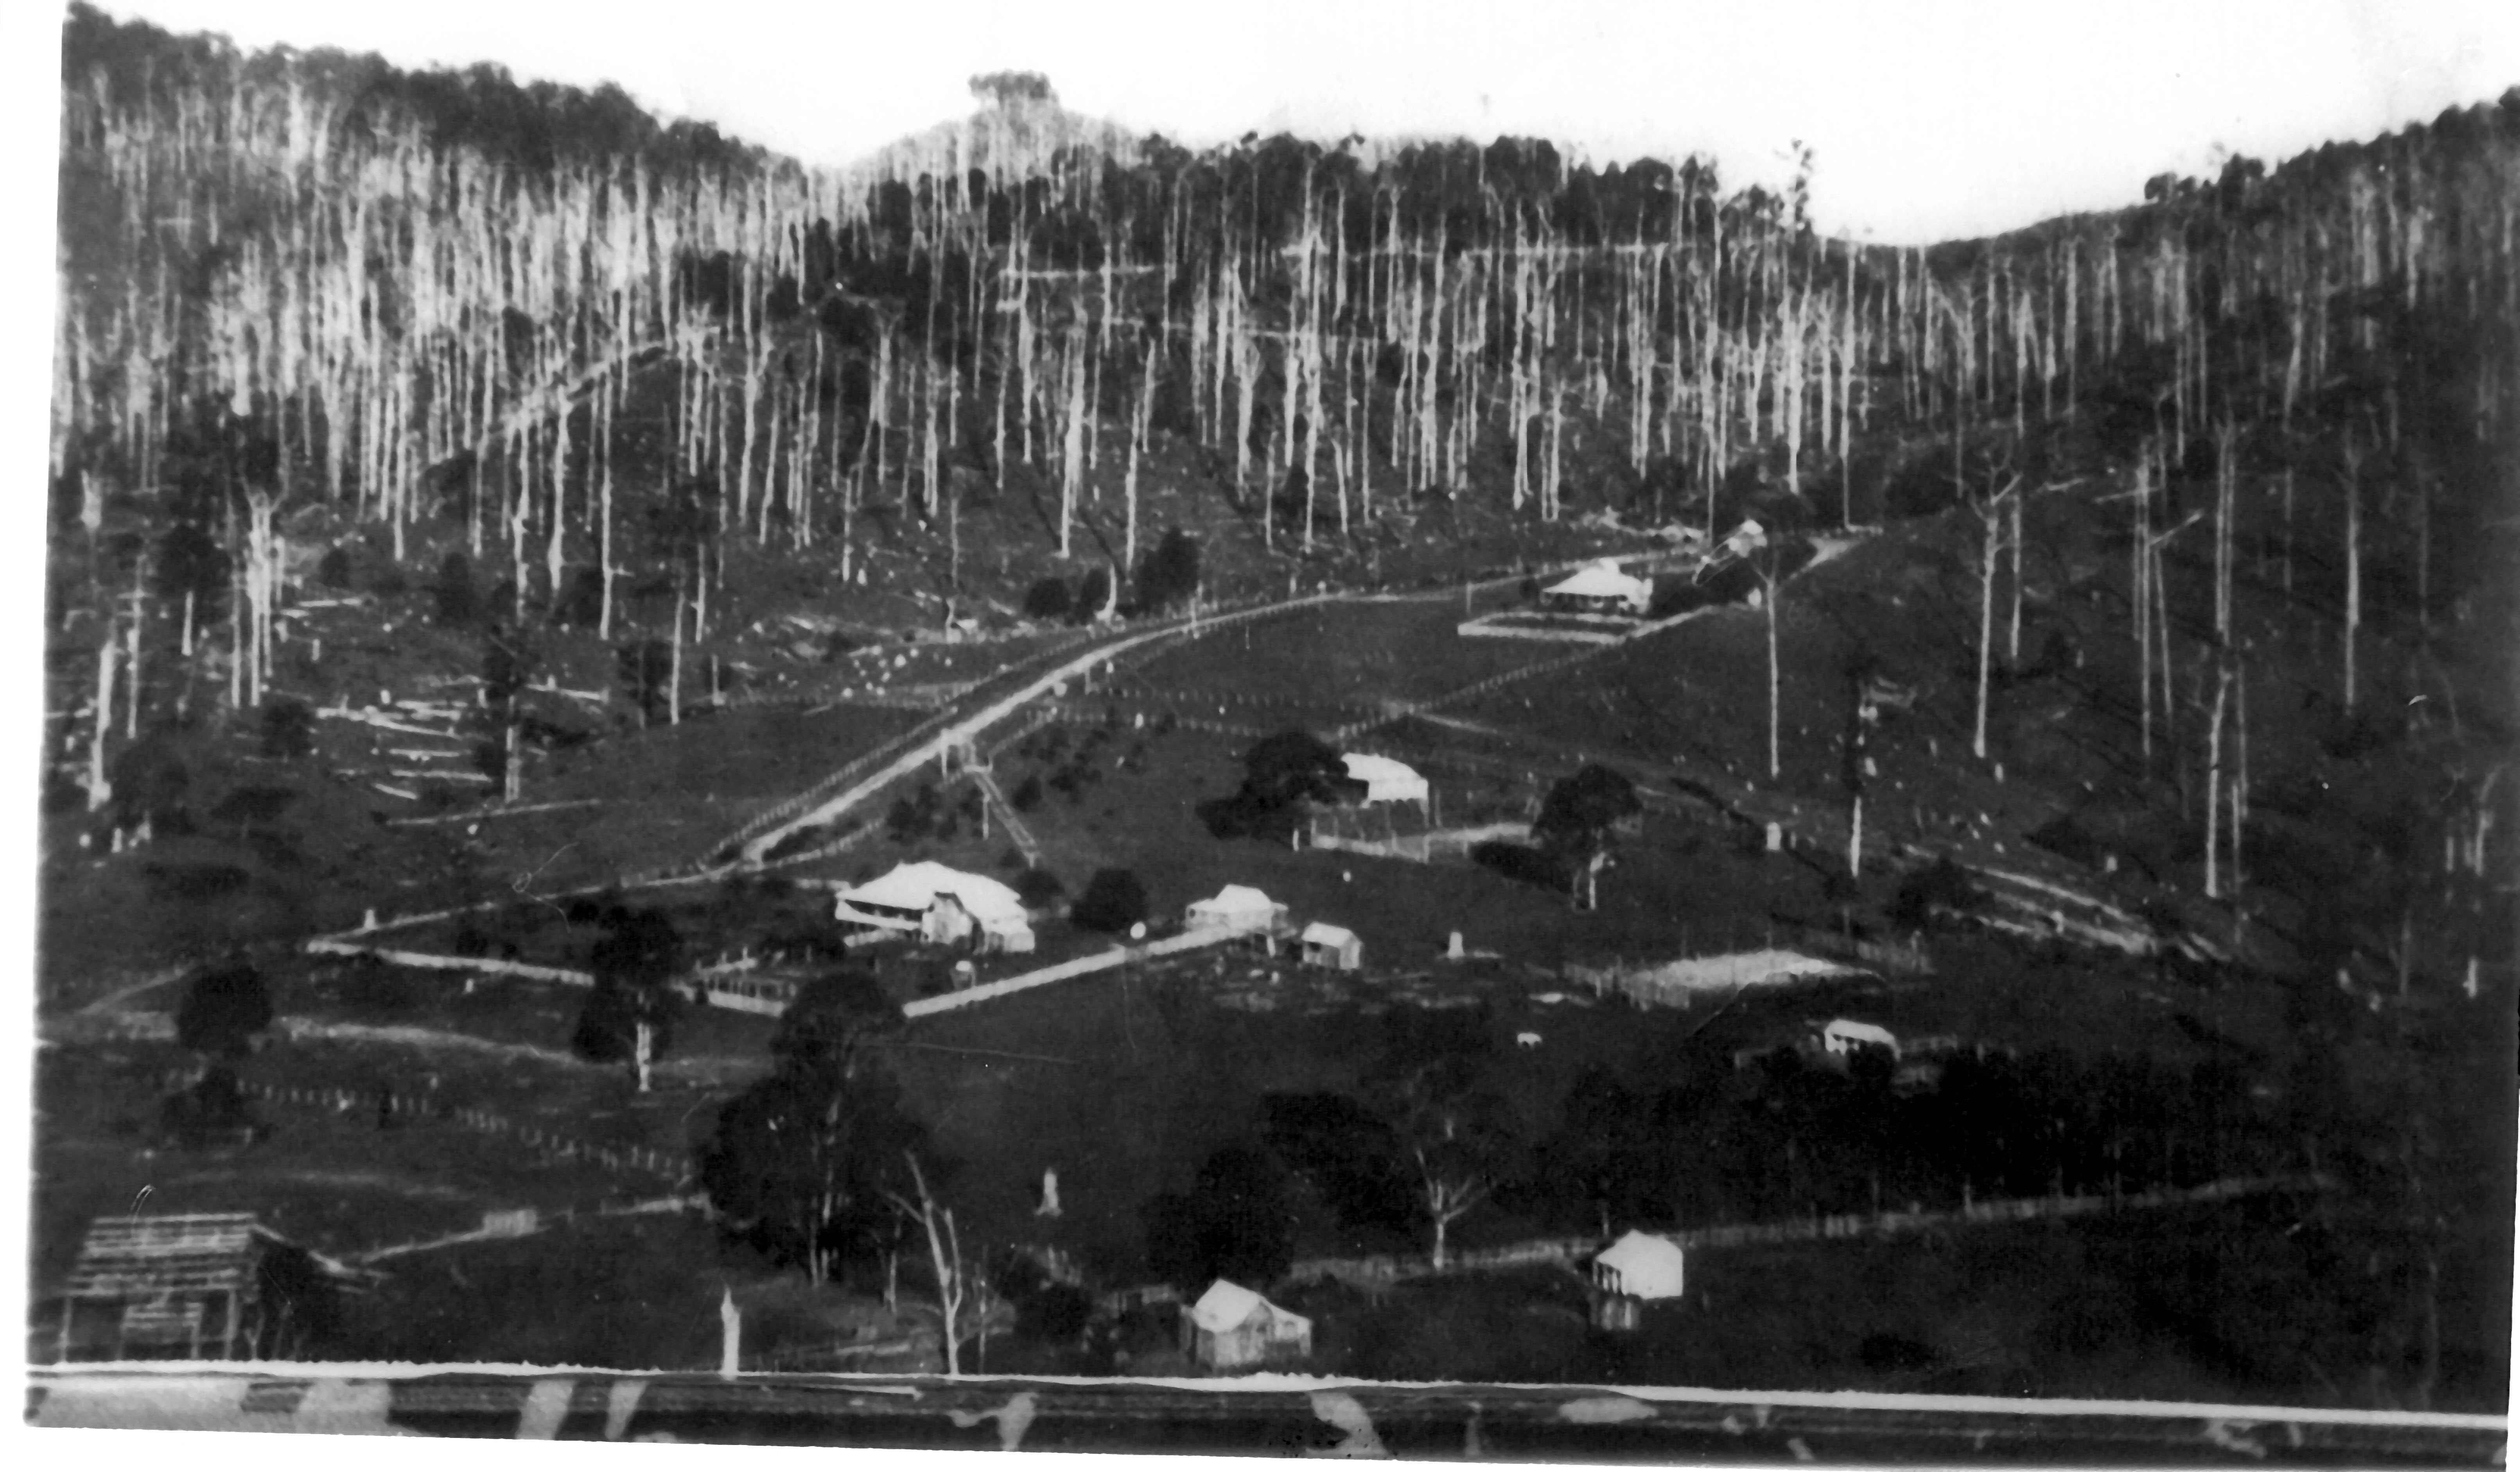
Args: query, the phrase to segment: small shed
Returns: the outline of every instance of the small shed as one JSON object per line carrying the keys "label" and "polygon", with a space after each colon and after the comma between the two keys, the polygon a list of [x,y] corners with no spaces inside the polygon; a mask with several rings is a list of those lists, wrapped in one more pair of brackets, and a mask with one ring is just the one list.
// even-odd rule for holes
{"label": "small shed", "polygon": [[1615,559],[1605,558],[1590,563],[1562,581],[1540,590],[1543,601],[1547,606],[1575,611],[1643,614],[1652,602],[1652,586],[1649,580],[1625,574]]}
{"label": "small shed", "polygon": [[1214,1371],[1233,1371],[1303,1359],[1311,1353],[1312,1321],[1270,1303],[1254,1291],[1219,1278],[1192,1304],[1182,1307],[1180,1347],[1201,1367]]}
{"label": "small shed", "polygon": [[343,1266],[299,1247],[243,1213],[116,1217],[93,1223],[66,1285],[59,1334],[60,1359],[67,1361],[163,1359],[229,1360],[297,1358],[333,1318],[340,1291],[359,1291],[375,1283],[377,1274]]}
{"label": "small shed", "polygon": [[1365,753],[1347,753],[1341,757],[1348,781],[1365,785],[1364,805],[1415,803],[1423,810],[1429,804],[1430,790],[1428,781],[1414,769],[1392,758]]}
{"label": "small shed", "polygon": [[1822,1048],[1830,1054],[1851,1055],[1865,1048],[1877,1048],[1885,1051],[1895,1060],[1900,1056],[1900,1047],[1894,1035],[1878,1025],[1839,1017],[1825,1024],[1821,1033]]}
{"label": "small shed", "polygon": [[1595,1318],[1599,1327],[1624,1330],[1637,1328],[1644,1303],[1681,1298],[1685,1287],[1685,1252],[1678,1244],[1665,1237],[1631,1229],[1598,1255],[1594,1262]]}
{"label": "small shed", "polygon": [[1258,889],[1238,884],[1228,884],[1213,898],[1193,902],[1186,908],[1185,926],[1188,930],[1225,929],[1239,932],[1272,933],[1286,923],[1287,906],[1273,901]]}
{"label": "small shed", "polygon": [[1351,972],[1361,966],[1362,942],[1352,931],[1322,921],[1308,923],[1300,935],[1301,960],[1305,964]]}

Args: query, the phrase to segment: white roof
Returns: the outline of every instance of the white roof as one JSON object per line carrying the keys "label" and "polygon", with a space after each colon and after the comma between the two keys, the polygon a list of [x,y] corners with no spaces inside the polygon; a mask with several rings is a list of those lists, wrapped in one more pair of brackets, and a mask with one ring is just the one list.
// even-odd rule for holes
{"label": "white roof", "polygon": [[1592,598],[1631,598],[1649,586],[1642,580],[1623,573],[1614,559],[1604,559],[1588,565],[1561,582],[1543,590],[1546,595]]}
{"label": "white roof", "polygon": [[1682,1248],[1667,1238],[1631,1229],[1599,1254],[1597,1261],[1617,1271],[1624,1275],[1641,1277],[1675,1269],[1683,1264],[1685,1255]]}
{"label": "white roof", "polygon": [[1211,1332],[1227,1332],[1246,1322],[1257,1309],[1279,1312],[1256,1292],[1219,1278],[1206,1290],[1190,1310],[1191,1320],[1199,1328]]}
{"label": "white roof", "polygon": [[1026,915],[1020,899],[1012,888],[992,878],[961,871],[931,861],[903,864],[870,883],[840,892],[839,904],[921,912],[931,908],[939,896],[952,896],[972,917],[985,921],[1020,920]]}
{"label": "white roof", "polygon": [[1265,893],[1251,887],[1238,884],[1227,884],[1213,898],[1194,902],[1192,909],[1225,914],[1267,914],[1279,908]]}
{"label": "white roof", "polygon": [[1423,777],[1406,764],[1384,756],[1350,752],[1341,758],[1349,780],[1365,783],[1368,789],[1368,802],[1423,800],[1428,795],[1428,784]]}
{"label": "white roof", "polygon": [[1896,1048],[1895,1039],[1891,1033],[1878,1025],[1841,1018],[1829,1022],[1823,1029],[1823,1034],[1883,1045]]}
{"label": "white roof", "polygon": [[1342,948],[1357,941],[1355,934],[1346,928],[1320,921],[1315,921],[1306,925],[1301,934],[1301,942],[1310,946],[1315,944]]}

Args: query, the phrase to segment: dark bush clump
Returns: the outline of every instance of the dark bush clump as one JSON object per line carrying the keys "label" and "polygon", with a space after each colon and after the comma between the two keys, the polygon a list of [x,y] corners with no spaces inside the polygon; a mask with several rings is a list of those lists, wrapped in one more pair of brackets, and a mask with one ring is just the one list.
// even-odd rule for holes
{"label": "dark bush clump", "polygon": [[1120,869],[1099,869],[1071,909],[1070,917],[1080,927],[1110,933],[1123,931],[1148,917],[1148,900],[1142,883],[1132,870]]}

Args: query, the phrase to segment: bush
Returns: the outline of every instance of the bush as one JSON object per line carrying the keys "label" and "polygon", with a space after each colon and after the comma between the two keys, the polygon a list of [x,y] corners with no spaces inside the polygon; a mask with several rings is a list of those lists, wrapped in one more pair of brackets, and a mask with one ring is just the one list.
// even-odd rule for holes
{"label": "bush", "polygon": [[1940,857],[1928,868],[1912,872],[1903,880],[1888,915],[1894,923],[1907,930],[1921,929],[1936,912],[1969,913],[1983,906],[1984,897],[1965,870],[1947,857]]}
{"label": "bush", "polygon": [[188,1049],[211,1057],[235,1056],[248,1050],[254,1036],[271,1026],[276,1013],[261,976],[251,964],[239,958],[197,974],[188,985],[176,1008],[175,1029],[178,1042]]}
{"label": "bush", "polygon": [[1054,874],[1047,870],[1035,868],[1026,870],[1017,876],[1013,886],[1018,898],[1027,910],[1040,910],[1051,906],[1065,895],[1063,883]]}
{"label": "bush", "polygon": [[1148,917],[1148,901],[1142,883],[1132,870],[1121,869],[1099,869],[1070,912],[1070,919],[1080,927],[1109,933],[1124,931]]}
{"label": "bush", "polygon": [[241,1084],[231,1069],[214,1063],[193,1086],[165,1096],[160,1106],[160,1127],[167,1140],[180,1149],[197,1150],[205,1147],[215,1137],[252,1130],[252,1120]]}
{"label": "bush", "polygon": [[326,552],[318,566],[317,577],[319,584],[329,590],[346,590],[353,585],[354,575],[353,563],[347,547],[337,545]]}
{"label": "bush", "polygon": [[1033,619],[1054,620],[1066,618],[1072,606],[1070,591],[1064,580],[1057,577],[1046,577],[1035,582],[1027,591],[1022,605],[1024,615]]}
{"label": "bush", "polygon": [[1111,593],[1111,580],[1107,570],[1099,566],[1090,569],[1084,574],[1070,610],[1070,617],[1077,622],[1084,622],[1092,619],[1101,613]]}
{"label": "bush", "polygon": [[436,621],[449,627],[469,627],[479,618],[481,607],[469,559],[461,553],[450,553],[440,565],[431,589]]}
{"label": "bush", "polygon": [[266,701],[261,712],[261,751],[267,757],[286,760],[299,759],[312,754],[314,743],[315,714],[306,702],[293,697],[279,696]]}
{"label": "bush", "polygon": [[1149,610],[1161,610],[1190,600],[1195,593],[1200,579],[1200,556],[1196,541],[1177,527],[1170,528],[1156,548],[1145,558],[1138,578],[1139,602]]}

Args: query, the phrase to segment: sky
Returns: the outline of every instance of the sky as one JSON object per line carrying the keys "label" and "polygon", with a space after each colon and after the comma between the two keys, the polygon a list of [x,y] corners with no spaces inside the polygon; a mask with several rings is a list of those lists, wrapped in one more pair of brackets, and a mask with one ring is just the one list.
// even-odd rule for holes
{"label": "sky", "polygon": [[657,112],[695,117],[810,162],[841,162],[969,109],[968,76],[1003,67],[1046,72],[1070,108],[1195,145],[1280,129],[1308,134],[1544,136],[1592,160],[1706,153],[1732,182],[1782,181],[1797,139],[1815,150],[1814,210],[1822,229],[1891,244],[1961,237],[2139,200],[2143,180],[2164,171],[2208,172],[2226,151],[2273,159],[2331,139],[2362,138],[2520,85],[2520,2],[2498,0],[2122,0],[2086,4],[1642,0],[1279,0],[1228,7],[1172,0],[957,0],[929,5],[698,0],[673,7],[527,0],[400,0],[380,6],[286,0],[106,0],[109,14],[225,34],[240,44],[373,50],[406,66],[499,62],[520,77],[619,85]]}

